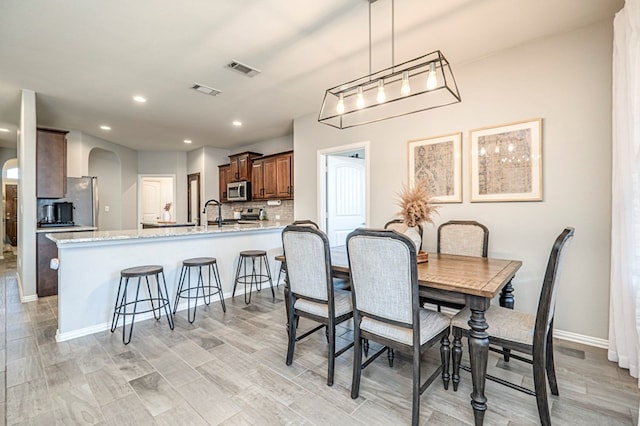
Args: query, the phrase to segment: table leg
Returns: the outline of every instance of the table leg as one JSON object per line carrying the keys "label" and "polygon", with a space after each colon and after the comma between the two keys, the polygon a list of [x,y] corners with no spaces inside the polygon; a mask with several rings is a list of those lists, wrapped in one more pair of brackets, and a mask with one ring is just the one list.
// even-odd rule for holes
{"label": "table leg", "polygon": [[476,426],[482,425],[487,407],[487,399],[485,395],[485,386],[489,347],[488,333],[486,331],[488,327],[484,313],[489,307],[490,302],[487,298],[473,297],[469,297],[468,304],[471,311],[471,316],[468,323],[470,330],[468,339],[470,358],[473,388],[471,395],[471,405],[474,411],[474,418]]}
{"label": "table leg", "polygon": [[501,291],[499,299],[500,306],[505,308],[514,309],[514,298],[513,293],[514,289],[512,284],[512,280],[510,280]]}

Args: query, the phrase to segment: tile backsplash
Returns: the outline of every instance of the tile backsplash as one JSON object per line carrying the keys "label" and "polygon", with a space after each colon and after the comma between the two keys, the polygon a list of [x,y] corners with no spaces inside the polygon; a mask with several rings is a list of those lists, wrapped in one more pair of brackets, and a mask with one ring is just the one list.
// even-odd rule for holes
{"label": "tile backsplash", "polygon": [[[229,219],[233,218],[233,213],[235,209],[241,208],[245,210],[249,208],[253,208],[258,209],[262,208],[266,211],[268,220],[276,220],[276,214],[280,217],[279,221],[286,222],[292,222],[294,214],[294,200],[282,200],[280,206],[273,206],[267,205],[266,199],[261,201],[236,202],[230,203],[224,203],[222,207],[222,218]],[[213,221],[217,218],[217,209],[210,208],[207,211],[208,220]]]}

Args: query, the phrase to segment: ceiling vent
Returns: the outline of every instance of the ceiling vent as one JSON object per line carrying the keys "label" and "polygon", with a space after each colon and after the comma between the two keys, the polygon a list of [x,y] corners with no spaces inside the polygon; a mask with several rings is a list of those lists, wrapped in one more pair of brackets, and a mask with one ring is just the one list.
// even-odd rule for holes
{"label": "ceiling vent", "polygon": [[261,71],[255,68],[235,60],[231,60],[233,61],[226,65],[227,68],[249,77],[252,77],[260,73]]}
{"label": "ceiling vent", "polygon": [[207,86],[200,84],[196,83],[190,88],[204,94],[212,96],[215,96],[223,92],[220,91],[220,90]]}

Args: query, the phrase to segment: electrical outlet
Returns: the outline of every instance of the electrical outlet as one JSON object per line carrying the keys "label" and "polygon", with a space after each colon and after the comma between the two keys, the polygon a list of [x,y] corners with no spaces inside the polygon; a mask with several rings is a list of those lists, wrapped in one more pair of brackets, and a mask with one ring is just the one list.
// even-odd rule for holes
{"label": "electrical outlet", "polygon": [[110,207],[107,205],[105,205],[104,210],[105,212],[109,212],[110,211]]}

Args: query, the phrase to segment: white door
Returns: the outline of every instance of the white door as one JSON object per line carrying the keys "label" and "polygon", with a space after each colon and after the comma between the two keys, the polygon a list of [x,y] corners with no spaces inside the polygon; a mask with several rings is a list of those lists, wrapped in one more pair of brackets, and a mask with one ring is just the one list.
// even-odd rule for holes
{"label": "white door", "polygon": [[364,226],[366,222],[365,163],[364,159],[331,155],[327,155],[327,184],[326,188],[327,224],[327,233],[331,247],[345,245],[347,235],[356,228]]}
{"label": "white door", "polygon": [[148,178],[144,178],[142,184],[142,222],[155,222],[159,220],[161,216],[161,203],[162,181]]}

